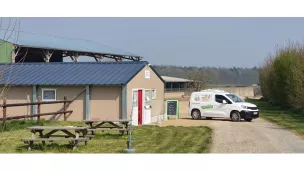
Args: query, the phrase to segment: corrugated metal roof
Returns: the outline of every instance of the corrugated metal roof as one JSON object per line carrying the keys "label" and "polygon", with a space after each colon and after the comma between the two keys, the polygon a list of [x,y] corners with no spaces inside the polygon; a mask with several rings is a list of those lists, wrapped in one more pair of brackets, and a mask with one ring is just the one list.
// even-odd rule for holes
{"label": "corrugated metal roof", "polygon": [[190,80],[182,78],[173,77],[165,76],[161,76],[164,81],[167,82],[190,82],[193,80]]}
{"label": "corrugated metal roof", "polygon": [[20,46],[36,48],[40,48],[58,50],[64,50],[82,52],[92,53],[105,54],[113,55],[126,56],[140,57],[140,56],[114,48],[92,41],[88,40],[79,39],[63,37],[49,35],[19,31],[19,32],[14,31],[10,31],[0,30],[0,39]]}
{"label": "corrugated metal roof", "polygon": [[106,62],[102,63],[92,62],[84,62],[74,63],[70,62],[58,63],[34,63],[12,64],[0,64],[0,84],[2,85],[6,84],[19,85],[119,85],[126,84],[130,80],[143,68],[149,63],[141,60],[136,62]]}

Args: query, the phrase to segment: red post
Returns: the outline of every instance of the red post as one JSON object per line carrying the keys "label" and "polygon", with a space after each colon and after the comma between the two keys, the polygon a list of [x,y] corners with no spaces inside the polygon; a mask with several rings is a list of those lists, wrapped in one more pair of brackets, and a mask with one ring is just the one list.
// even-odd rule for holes
{"label": "red post", "polygon": [[142,125],[143,119],[142,114],[143,116],[143,111],[142,104],[143,106],[142,101],[142,90],[138,90],[138,125]]}
{"label": "red post", "polygon": [[65,111],[67,110],[67,106],[66,103],[67,99],[65,95],[64,97],[63,109],[64,111],[64,120],[65,122],[67,118],[66,117],[66,112]]}
{"label": "red post", "polygon": [[40,123],[40,106],[41,98],[39,95],[38,100],[38,107],[37,112],[38,116],[37,119],[37,123]]}
{"label": "red post", "polygon": [[4,131],[6,127],[6,105],[5,107],[6,103],[6,99],[4,99],[3,102],[3,114],[2,127]]}

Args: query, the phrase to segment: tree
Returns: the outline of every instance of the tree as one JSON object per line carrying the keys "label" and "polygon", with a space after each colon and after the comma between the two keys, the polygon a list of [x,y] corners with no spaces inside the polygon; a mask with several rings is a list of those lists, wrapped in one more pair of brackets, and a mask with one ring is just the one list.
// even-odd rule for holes
{"label": "tree", "polygon": [[280,48],[272,55],[268,58],[262,66],[260,70],[260,81],[262,93],[265,98],[270,101],[274,103],[280,104],[282,106],[288,106],[296,108],[304,108],[304,48],[304,44],[299,43],[295,42],[290,42],[284,47]]}
{"label": "tree", "polygon": [[[19,18],[11,19],[13,18],[8,18],[7,21],[9,22],[4,22],[6,21],[2,18],[0,18],[0,32],[3,37],[0,37],[0,51],[2,46],[6,45],[7,41],[11,39],[13,35],[14,34],[15,34],[15,38],[14,36],[16,43],[18,40],[18,39],[20,28],[20,20]],[[8,73],[10,73],[8,77],[7,83],[0,88],[0,100],[3,100],[5,97],[7,92],[11,85],[9,83],[12,78],[11,76],[11,72]],[[5,52],[1,53],[0,58],[4,58],[8,56],[12,56],[12,53],[13,51],[15,56],[18,55],[20,48],[16,49],[14,45],[11,51],[4,50],[4,51]],[[13,70],[14,65],[8,65],[11,63],[7,63],[1,67],[0,70],[0,79],[4,79],[2,77],[5,70]],[[23,58],[25,58],[26,54],[25,54]]]}
{"label": "tree", "polygon": [[206,75],[210,78],[212,78],[212,81],[208,82],[208,84],[216,84],[220,85],[225,84],[235,84],[250,85],[259,83],[259,74],[257,69],[249,68],[237,68],[236,66],[234,70],[229,68],[215,67],[205,67],[183,66],[161,65],[155,65],[153,66],[158,73],[163,76],[167,76],[183,78],[188,78],[187,73],[192,72],[199,70],[203,71],[205,75]]}
{"label": "tree", "polygon": [[190,92],[199,91],[203,90],[208,82],[211,80],[209,78],[203,71],[199,70],[194,70],[196,71],[188,72],[187,77],[187,78],[192,81],[188,83],[187,82],[186,86]]}

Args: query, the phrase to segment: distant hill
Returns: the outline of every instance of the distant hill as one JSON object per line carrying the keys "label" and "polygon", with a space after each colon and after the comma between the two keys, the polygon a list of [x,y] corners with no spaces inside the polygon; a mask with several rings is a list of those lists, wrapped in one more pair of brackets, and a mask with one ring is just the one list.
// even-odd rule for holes
{"label": "distant hill", "polygon": [[198,70],[200,70],[207,74],[211,80],[208,84],[220,84],[218,85],[227,84],[235,84],[250,85],[259,83],[259,78],[258,69],[257,67],[251,68],[241,68],[237,67],[229,68],[204,67],[182,67],[178,66],[162,65],[155,65],[153,66],[160,75],[165,76],[170,76],[174,77],[187,78],[187,73],[192,72]]}

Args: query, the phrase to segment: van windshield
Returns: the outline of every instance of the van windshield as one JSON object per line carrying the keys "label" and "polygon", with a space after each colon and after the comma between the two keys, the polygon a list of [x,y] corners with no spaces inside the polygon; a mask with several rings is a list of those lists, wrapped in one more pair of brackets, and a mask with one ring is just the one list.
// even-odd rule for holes
{"label": "van windshield", "polygon": [[237,103],[240,102],[244,102],[244,100],[237,96],[233,94],[226,94],[226,96],[230,98],[233,102]]}

